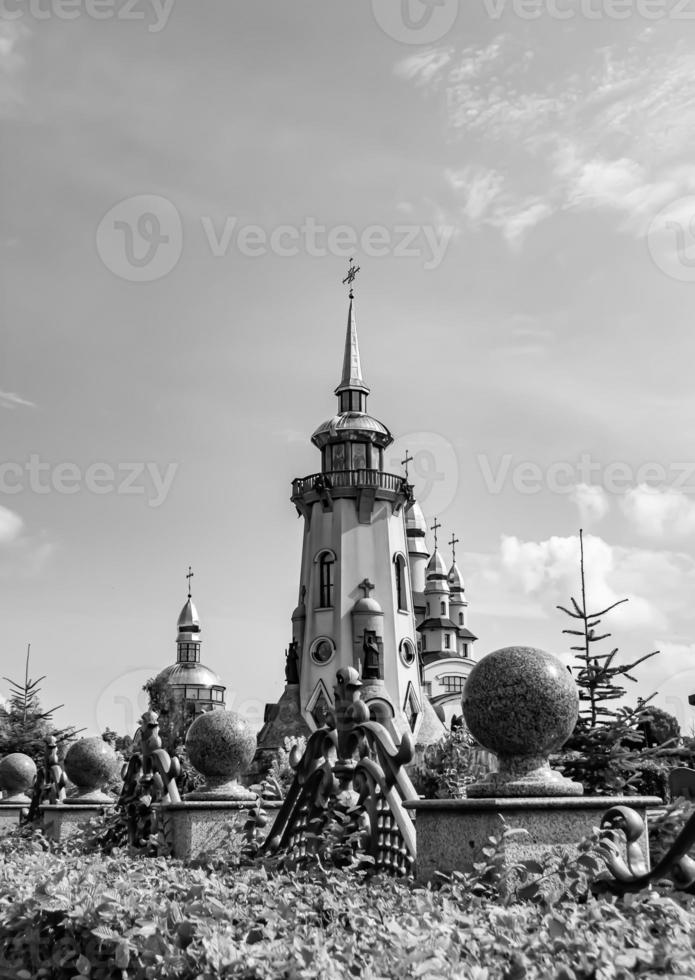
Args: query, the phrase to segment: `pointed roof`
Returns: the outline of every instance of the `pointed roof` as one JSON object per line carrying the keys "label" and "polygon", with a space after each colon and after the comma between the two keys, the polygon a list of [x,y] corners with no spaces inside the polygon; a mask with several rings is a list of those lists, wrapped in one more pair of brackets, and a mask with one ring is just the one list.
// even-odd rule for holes
{"label": "pointed roof", "polygon": [[185,604],[179,616],[177,624],[179,632],[196,632],[200,630],[200,621],[198,612],[189,595]]}
{"label": "pointed roof", "polygon": [[465,591],[465,586],[462,574],[456,562],[454,562],[451,567],[448,574],[448,580],[452,591],[463,592]]}
{"label": "pointed roof", "polygon": [[349,297],[350,301],[349,306],[342,375],[340,383],[335,390],[336,396],[345,391],[354,390],[369,394],[370,389],[363,381],[354,309],[354,296],[351,289]]}
{"label": "pointed roof", "polygon": [[427,580],[434,579],[442,579],[447,581],[447,573],[445,564],[439,551],[435,549],[427,565],[426,574]]}

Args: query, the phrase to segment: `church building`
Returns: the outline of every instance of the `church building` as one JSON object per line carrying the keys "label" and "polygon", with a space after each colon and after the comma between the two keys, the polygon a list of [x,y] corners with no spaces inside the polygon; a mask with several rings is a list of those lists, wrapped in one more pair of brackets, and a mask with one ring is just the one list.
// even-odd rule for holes
{"label": "church building", "polygon": [[178,618],[176,643],[177,655],[176,663],[165,668],[145,688],[149,693],[151,706],[160,715],[160,730],[169,748],[173,749],[184,740],[186,731],[198,715],[211,710],[225,708],[225,687],[217,674],[201,663],[201,652],[202,636],[199,614],[192,600],[190,584],[193,574],[189,567],[188,577],[189,586],[186,602]]}
{"label": "church building", "polygon": [[[448,574],[436,547],[431,557],[425,542],[427,527],[407,476],[384,470],[384,454],[394,440],[387,426],[368,412],[367,403],[370,390],[363,377],[357,334],[354,294],[351,288],[341,377],[335,392],[338,410],[315,430],[310,439],[320,454],[320,470],[293,481],[291,499],[304,524],[297,606],[292,615],[292,639],[286,654],[286,689],[278,704],[266,706],[265,724],[258,737],[259,753],[281,747],[284,735],[306,735],[322,725],[333,704],[333,688],[338,668],[354,667],[362,679],[362,699],[368,704],[373,719],[383,723],[397,740],[407,730],[419,746],[433,743],[443,735],[446,710],[433,708],[433,704],[449,705],[449,694],[470,669],[473,635],[467,630],[463,581],[455,562]],[[346,281],[351,282],[358,270],[351,265]]]}

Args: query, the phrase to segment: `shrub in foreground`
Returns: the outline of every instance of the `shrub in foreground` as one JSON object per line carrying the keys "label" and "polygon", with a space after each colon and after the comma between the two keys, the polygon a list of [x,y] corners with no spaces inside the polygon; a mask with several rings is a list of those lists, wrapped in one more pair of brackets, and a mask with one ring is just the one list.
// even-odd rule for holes
{"label": "shrub in foreground", "polygon": [[481,980],[534,978],[620,980],[639,976],[694,976],[693,921],[687,898],[678,900],[653,892],[621,900],[576,893],[577,869],[565,868],[565,880],[533,890],[535,901],[501,903],[494,895],[495,848],[486,848],[473,876],[455,875],[436,890],[417,887],[410,882],[318,867],[289,875],[260,864],[230,866],[214,871],[160,858],[53,853],[35,840],[18,838],[0,843],[0,975],[25,980],[35,977],[62,978],[270,978],[419,977]]}

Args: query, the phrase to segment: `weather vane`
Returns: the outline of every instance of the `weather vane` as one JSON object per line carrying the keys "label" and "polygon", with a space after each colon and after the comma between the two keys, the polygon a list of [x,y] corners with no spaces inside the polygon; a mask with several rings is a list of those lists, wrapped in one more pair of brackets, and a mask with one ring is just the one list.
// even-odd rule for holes
{"label": "weather vane", "polygon": [[431,529],[434,533],[435,545],[435,552],[438,548],[438,530],[442,527],[441,523],[438,523],[438,519],[435,517],[434,523]]}
{"label": "weather vane", "polygon": [[343,284],[350,284],[350,289],[349,294],[351,299],[353,297],[353,289],[352,284],[361,268],[354,265],[354,258],[350,258],[348,273],[342,281]]}
{"label": "weather vane", "polygon": [[191,599],[191,580],[194,575],[192,571],[190,564],[188,570],[186,577],[188,581],[188,598]]}
{"label": "weather vane", "polygon": [[460,539],[456,537],[454,532],[452,532],[452,537],[449,542],[448,542],[452,549],[452,559],[454,564],[456,561],[456,554],[455,547],[457,543],[460,543]]}

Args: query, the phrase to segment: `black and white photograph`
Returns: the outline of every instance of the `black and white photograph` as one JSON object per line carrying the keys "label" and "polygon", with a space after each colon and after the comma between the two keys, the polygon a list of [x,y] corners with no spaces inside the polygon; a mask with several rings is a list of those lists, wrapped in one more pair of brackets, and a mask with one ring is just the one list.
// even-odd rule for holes
{"label": "black and white photograph", "polygon": [[0,364],[0,980],[624,980],[695,977],[695,339],[695,0],[0,0],[0,124],[2,128]]}

